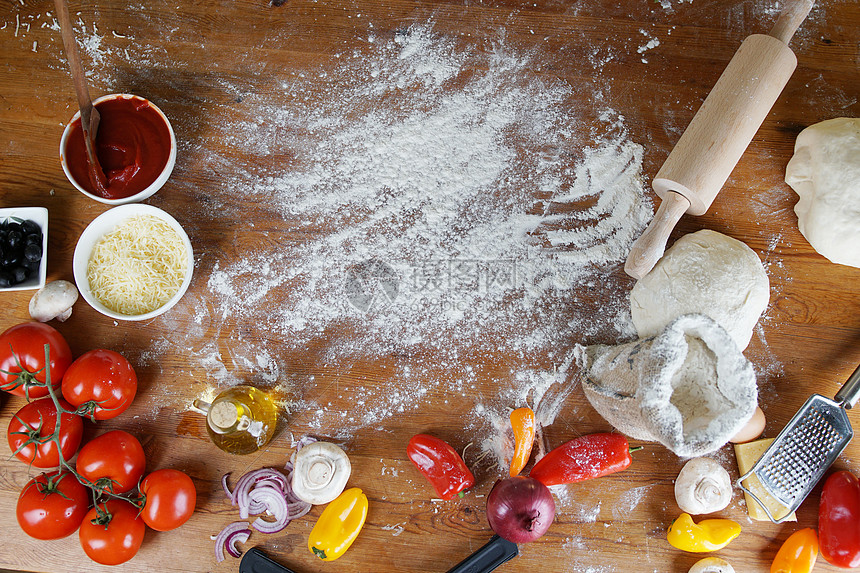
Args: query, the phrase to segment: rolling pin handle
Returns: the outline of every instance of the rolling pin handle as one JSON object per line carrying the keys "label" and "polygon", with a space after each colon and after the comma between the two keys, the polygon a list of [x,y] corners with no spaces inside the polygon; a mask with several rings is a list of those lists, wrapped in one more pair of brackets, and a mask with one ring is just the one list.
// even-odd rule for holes
{"label": "rolling pin handle", "polygon": [[782,41],[783,43],[788,44],[798,28],[806,18],[811,9],[814,4],[814,0],[796,0],[781,12],[776,22],[769,35]]}
{"label": "rolling pin handle", "polygon": [[636,279],[640,279],[648,273],[662,256],[670,234],[679,220],[689,208],[691,204],[687,198],[677,192],[669,191],[664,196],[661,203],[650,224],[639,238],[633,243],[624,268],[626,273]]}

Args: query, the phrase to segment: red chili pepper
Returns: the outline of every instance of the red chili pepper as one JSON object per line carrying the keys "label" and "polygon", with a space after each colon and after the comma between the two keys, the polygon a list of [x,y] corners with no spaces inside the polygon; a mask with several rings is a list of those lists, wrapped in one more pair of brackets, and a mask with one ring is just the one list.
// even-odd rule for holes
{"label": "red chili pepper", "polygon": [[854,568],[860,566],[860,481],[849,471],[838,471],[829,476],[823,487],[820,501],[818,531],[820,551],[825,560],[834,565],[846,568]]}
{"label": "red chili pepper", "polygon": [[474,476],[458,453],[449,444],[438,438],[424,434],[417,434],[411,439],[407,447],[407,455],[421,472],[431,483],[439,496],[444,500],[449,500],[475,484]]}
{"label": "red chili pepper", "polygon": [[631,452],[642,448],[631,449],[625,436],[615,433],[597,433],[573,439],[552,450],[536,463],[529,475],[547,486],[577,482],[604,476],[627,468],[632,463]]}

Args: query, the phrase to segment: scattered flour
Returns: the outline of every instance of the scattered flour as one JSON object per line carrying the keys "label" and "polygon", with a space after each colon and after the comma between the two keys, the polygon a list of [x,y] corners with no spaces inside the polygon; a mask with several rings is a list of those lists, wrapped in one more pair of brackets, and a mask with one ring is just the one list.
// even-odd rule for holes
{"label": "scattered flour", "polygon": [[[319,363],[336,377],[365,360],[398,355],[391,382],[382,387],[351,381],[339,388],[353,398],[349,413],[323,403],[313,408],[312,428],[337,427],[342,439],[361,427],[379,427],[384,419],[415,409],[428,394],[444,393],[451,400],[473,400],[485,357],[501,356],[515,366],[499,387],[534,393],[535,405],[559,376],[550,367],[565,364],[571,339],[589,337],[613,339],[632,336],[626,300],[629,279],[619,270],[630,244],[650,219],[653,209],[642,184],[642,147],[629,140],[623,118],[610,109],[582,110],[570,85],[531,75],[532,58],[497,42],[490,51],[459,46],[427,25],[415,25],[386,42],[379,40],[336,59],[333,68],[282,79],[273,97],[247,97],[247,114],[226,125],[214,126],[216,140],[249,153],[248,166],[233,166],[222,190],[210,196],[222,218],[214,223],[233,229],[247,214],[233,211],[228,198],[239,192],[276,214],[295,241],[243,224],[239,233],[257,233],[261,240],[246,251],[206,257],[197,272],[209,293],[208,301],[190,299],[192,320],[228,339],[243,324],[265,323],[272,338],[289,350],[325,344]],[[217,381],[231,383],[263,358],[272,382],[289,374],[279,365],[272,342],[246,341],[239,333],[229,356],[213,343],[195,348],[192,355]],[[224,171],[225,159],[216,153],[203,154],[204,167]],[[291,158],[260,171],[260,159],[269,156]],[[548,425],[563,400],[557,400],[541,414]]]}
{"label": "scattered flour", "polygon": [[380,528],[385,531],[392,531],[392,536],[396,537],[403,533],[404,529],[405,522],[392,525],[384,525]]}
{"label": "scattered flour", "polygon": [[[648,51],[660,45],[660,40],[652,35],[644,29],[640,29],[640,33],[648,39],[647,43],[640,45],[637,49],[638,54],[643,54]],[[648,61],[644,56],[641,61],[644,63],[648,63]]]}
{"label": "scattered flour", "polygon": [[649,484],[649,485],[637,487],[630,490],[618,498],[617,502],[613,505],[612,510],[613,518],[617,520],[625,521],[633,511],[645,497],[649,495],[650,490],[657,484]]}

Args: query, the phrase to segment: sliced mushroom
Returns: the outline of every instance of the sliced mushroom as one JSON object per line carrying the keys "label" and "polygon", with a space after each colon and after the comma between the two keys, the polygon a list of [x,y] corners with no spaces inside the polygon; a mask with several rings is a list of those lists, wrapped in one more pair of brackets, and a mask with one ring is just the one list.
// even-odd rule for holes
{"label": "sliced mushroom", "polygon": [[295,456],[295,465],[292,481],[293,492],[300,500],[316,505],[320,505],[328,503],[338,497],[345,487],[351,472],[351,464],[345,452],[339,446],[326,442],[314,442],[301,448]]}
{"label": "sliced mushroom", "polygon": [[675,495],[677,503],[683,511],[692,515],[697,515],[711,513],[725,508],[732,499],[732,486],[729,474],[721,465],[712,459],[701,457],[692,459],[682,468],[675,482]]}
{"label": "sliced mushroom", "polygon": [[707,557],[697,562],[689,569],[688,573],[735,573],[735,569],[726,561],[720,558],[714,557]]}
{"label": "sliced mushroom", "polygon": [[32,318],[40,322],[47,322],[53,319],[63,322],[71,316],[73,304],[78,300],[78,290],[73,283],[63,280],[57,280],[49,283],[37,291],[31,299],[29,305],[29,312]]}

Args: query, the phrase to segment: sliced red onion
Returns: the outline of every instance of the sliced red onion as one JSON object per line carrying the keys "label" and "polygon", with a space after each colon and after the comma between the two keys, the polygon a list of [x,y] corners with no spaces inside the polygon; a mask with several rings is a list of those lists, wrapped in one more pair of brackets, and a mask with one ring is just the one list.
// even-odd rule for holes
{"label": "sliced red onion", "polygon": [[234,557],[238,557],[242,554],[235,545],[238,542],[246,542],[252,532],[247,523],[239,521],[227,525],[218,535],[213,537],[215,541],[215,557],[217,562],[221,562],[225,560],[224,550],[226,549],[229,554]]}
{"label": "sliced red onion", "polygon": [[250,537],[251,531],[249,528],[244,530],[236,531],[229,535],[225,543],[225,548],[232,557],[237,558],[241,556],[242,552],[237,548],[235,544],[240,542],[243,543],[247,542],[248,538]]}
{"label": "sliced red onion", "polygon": [[232,502],[234,498],[234,494],[230,490],[228,484],[228,478],[230,474],[228,473],[222,476],[221,480],[221,484],[224,491],[227,496]]}
{"label": "sliced red onion", "polygon": [[293,498],[289,499],[287,505],[288,511],[287,515],[290,520],[297,519],[309,513],[312,508],[312,505],[308,503],[291,496]]}
{"label": "sliced red onion", "polygon": [[290,520],[285,517],[279,520],[271,521],[264,520],[262,517],[258,517],[251,525],[259,532],[269,534],[280,532],[289,524]]}
{"label": "sliced red onion", "polygon": [[[250,498],[254,505],[262,506],[263,510],[273,516],[277,520],[282,520],[286,518],[287,514],[287,503],[286,498],[282,490],[278,490],[274,488],[260,488],[258,487],[250,492]],[[258,514],[262,513],[262,510],[255,513]]]}
{"label": "sliced red onion", "polygon": [[[304,516],[311,510],[312,506],[296,497],[292,492],[291,483],[292,464],[288,463],[286,468],[289,472],[286,476],[279,471],[271,468],[264,468],[246,473],[237,482],[231,492],[228,482],[228,474],[221,478],[222,487],[232,504],[238,506],[240,517],[246,519],[253,515],[258,516],[264,514],[271,516],[273,521],[259,517],[250,525],[262,533],[275,533],[284,529],[292,519]],[[226,544],[227,552],[232,555],[230,544]],[[308,443],[316,440],[311,439]]]}
{"label": "sliced red onion", "polygon": [[305,436],[300,438],[295,447],[296,452],[300,451],[303,447],[310,444],[318,441],[318,439],[311,436]]}

